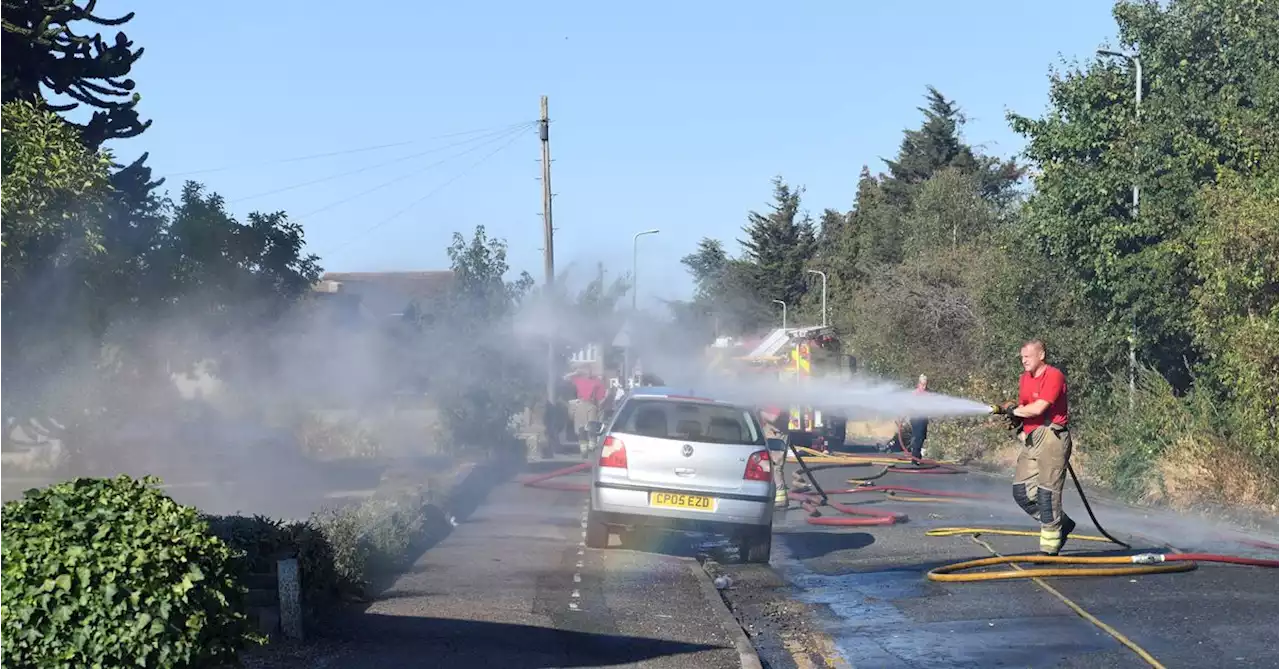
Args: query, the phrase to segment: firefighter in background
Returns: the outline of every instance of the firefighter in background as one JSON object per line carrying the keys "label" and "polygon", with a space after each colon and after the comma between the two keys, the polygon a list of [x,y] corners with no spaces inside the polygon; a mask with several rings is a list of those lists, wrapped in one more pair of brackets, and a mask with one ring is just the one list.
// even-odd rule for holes
{"label": "firefighter in background", "polygon": [[568,376],[575,387],[575,399],[570,401],[570,412],[582,459],[587,459],[594,436],[590,433],[589,424],[601,421],[601,406],[607,393],[607,388],[602,378],[593,371],[576,370]]}
{"label": "firefighter in background", "polygon": [[[897,434],[892,437],[892,446],[901,449],[903,444],[899,443],[899,434],[905,441],[906,449],[911,455],[911,462],[917,462],[924,457],[924,441],[929,435],[929,419],[924,417],[915,417],[897,421]],[[927,393],[929,389],[929,377],[922,374],[915,382],[915,394]]]}
{"label": "firefighter in background", "polygon": [[1057,555],[1077,525],[1062,509],[1062,494],[1072,447],[1069,429],[1068,392],[1065,376],[1061,370],[1045,362],[1046,350],[1043,341],[1031,340],[1022,346],[1020,355],[1024,371],[1019,380],[1019,398],[1016,404],[1011,402],[993,409],[994,413],[1006,415],[1023,443],[1017,462],[1012,494],[1019,507],[1041,523],[1040,550],[1045,555]]}

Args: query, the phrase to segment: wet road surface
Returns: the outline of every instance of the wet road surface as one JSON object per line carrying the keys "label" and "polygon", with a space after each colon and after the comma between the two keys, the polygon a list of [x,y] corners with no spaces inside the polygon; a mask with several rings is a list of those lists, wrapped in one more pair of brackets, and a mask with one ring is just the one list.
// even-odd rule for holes
{"label": "wet road surface", "polygon": [[[1140,657],[1030,580],[943,584],[926,580],[924,572],[941,565],[992,555],[968,536],[927,537],[924,530],[940,527],[984,527],[1038,530],[1009,499],[1007,480],[975,472],[952,475],[889,474],[874,483],[991,495],[991,501],[905,503],[875,492],[838,496],[838,501],[907,514],[909,521],[891,526],[835,528],[807,525],[804,511],[794,508],[776,519],[772,569],[728,562],[720,567],[736,581],[724,595],[769,666],[944,667],[1148,667]],[[1278,590],[1276,570],[1202,563],[1193,572],[1135,576],[1048,578],[1045,582],[1147,651],[1167,667],[1273,667],[1277,665]],[[1225,527],[1209,528],[1171,513],[1126,508],[1114,503],[1094,502],[1095,511],[1108,530],[1139,549],[1201,551],[1275,558],[1275,553],[1232,542]],[[980,538],[1005,556],[1038,551],[1035,538],[986,535]],[[847,478],[871,473],[866,467],[820,471],[819,484],[831,489],[848,488]],[[1073,490],[1067,497],[1066,510],[1080,525],[1076,533],[1097,535]],[[1069,541],[1063,554],[1106,554],[1119,547],[1101,543]],[[824,509],[823,516],[839,516],[834,510]]]}

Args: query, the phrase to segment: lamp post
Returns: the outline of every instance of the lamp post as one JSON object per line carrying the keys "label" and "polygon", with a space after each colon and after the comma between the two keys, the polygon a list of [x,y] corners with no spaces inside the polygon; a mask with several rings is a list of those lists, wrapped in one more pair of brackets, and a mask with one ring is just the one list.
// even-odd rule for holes
{"label": "lamp post", "polygon": [[[1135,72],[1135,119],[1140,120],[1143,89],[1143,73],[1140,59],[1137,54],[1129,54],[1112,50],[1097,50],[1098,55],[1122,58],[1129,62]],[[1136,381],[1136,316],[1131,312],[1131,329],[1129,339],[1129,406],[1133,410]],[[1132,217],[1137,220],[1140,198],[1140,188],[1137,182],[1137,147],[1135,141],[1135,177],[1132,189]]]}
{"label": "lamp post", "polygon": [[[628,333],[630,334],[634,321],[637,308],[638,284],[638,241],[641,236],[659,234],[659,229],[651,229],[636,233],[633,237],[633,259],[631,312],[628,319]],[[624,378],[630,376],[631,368],[630,352],[634,344],[634,336],[628,336],[627,346],[624,350]]]}
{"label": "lamp post", "polygon": [[782,329],[785,331],[787,328],[787,304],[781,300],[775,299],[771,302],[782,305]]}
{"label": "lamp post", "polygon": [[817,274],[821,276],[822,282],[821,311],[822,309],[822,326],[824,327],[828,326],[827,304],[827,276],[825,272],[816,270],[807,270],[808,273]]}

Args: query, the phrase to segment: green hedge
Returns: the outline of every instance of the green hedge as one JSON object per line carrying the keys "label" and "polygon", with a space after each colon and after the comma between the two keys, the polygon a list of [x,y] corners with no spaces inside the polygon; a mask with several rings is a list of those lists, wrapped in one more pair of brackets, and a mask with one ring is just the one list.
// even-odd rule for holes
{"label": "green hedge", "polygon": [[328,537],[312,522],[286,522],[257,515],[252,517],[240,516],[206,516],[210,532],[238,551],[241,557],[239,566],[242,576],[250,574],[274,575],[278,559],[290,557],[297,558],[301,575],[304,613],[308,620],[314,620],[326,607],[343,598],[360,594],[362,586],[358,579],[353,579],[335,569],[334,550]]}
{"label": "green hedge", "polygon": [[228,544],[208,532],[208,526],[195,509],[178,504],[154,486],[160,482],[153,477],[137,480],[124,476],[111,479],[78,479],[27,492],[24,498],[3,505],[2,565],[0,623],[5,667],[201,667],[236,661],[240,649],[258,640],[245,617],[238,562]]}
{"label": "green hedge", "polygon": [[420,540],[433,530],[429,488],[410,489],[345,508],[326,510],[307,521],[285,522],[261,516],[201,516],[195,509],[179,505],[157,488],[158,479],[121,476],[113,479],[80,479],[26,492],[26,497],[3,506],[3,603],[0,607],[5,667],[206,667],[235,662],[241,648],[264,640],[254,634],[247,616],[246,585],[256,576],[273,576],[279,558],[297,557],[302,577],[304,614],[311,620],[339,600],[365,597],[369,583],[404,566]]}

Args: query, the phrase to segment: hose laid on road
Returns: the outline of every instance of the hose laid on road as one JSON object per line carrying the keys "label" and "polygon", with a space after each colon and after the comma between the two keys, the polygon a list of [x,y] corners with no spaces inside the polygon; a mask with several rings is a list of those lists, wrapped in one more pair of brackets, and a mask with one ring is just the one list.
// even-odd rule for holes
{"label": "hose laid on road", "polygon": [[586,492],[590,490],[589,485],[582,483],[555,482],[550,479],[587,470],[591,467],[591,463],[580,463],[544,474],[538,475],[521,480],[522,484],[529,487],[553,490],[576,492]]}

